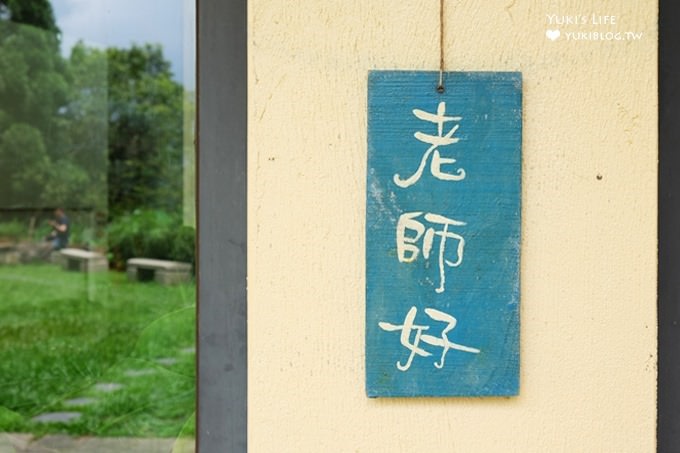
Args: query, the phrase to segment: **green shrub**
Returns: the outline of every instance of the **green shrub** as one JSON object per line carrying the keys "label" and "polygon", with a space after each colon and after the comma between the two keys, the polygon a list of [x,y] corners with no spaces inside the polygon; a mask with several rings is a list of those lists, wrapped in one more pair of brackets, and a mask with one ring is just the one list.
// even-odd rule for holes
{"label": "green shrub", "polygon": [[17,241],[26,236],[27,236],[27,227],[18,221],[12,221],[0,223],[0,241],[6,240],[13,241]]}
{"label": "green shrub", "polygon": [[194,227],[182,226],[176,231],[174,239],[172,243],[171,255],[173,260],[194,263],[195,261],[195,243],[196,235]]}
{"label": "green shrub", "polygon": [[109,256],[114,267],[120,270],[124,269],[126,260],[133,257],[140,257],[189,262],[194,263],[195,232],[194,228],[182,225],[180,218],[159,210],[137,210],[131,213],[116,218],[108,227]]}

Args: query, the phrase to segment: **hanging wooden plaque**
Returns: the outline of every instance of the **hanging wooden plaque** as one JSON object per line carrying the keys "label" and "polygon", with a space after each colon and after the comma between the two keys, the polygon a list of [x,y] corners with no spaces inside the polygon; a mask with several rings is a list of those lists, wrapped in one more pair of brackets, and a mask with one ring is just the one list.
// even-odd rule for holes
{"label": "hanging wooden plaque", "polygon": [[444,92],[436,91],[439,72],[371,71],[368,78],[368,147],[366,233],[366,385],[368,397],[411,396],[517,396],[519,388],[519,279],[522,115],[521,74],[513,72],[448,72],[443,74]]}

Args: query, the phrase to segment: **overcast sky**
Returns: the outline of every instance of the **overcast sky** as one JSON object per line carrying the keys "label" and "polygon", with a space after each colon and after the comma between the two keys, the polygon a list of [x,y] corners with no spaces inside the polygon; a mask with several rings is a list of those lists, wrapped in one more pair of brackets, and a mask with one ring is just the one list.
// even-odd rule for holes
{"label": "overcast sky", "polygon": [[[162,45],[165,56],[171,63],[175,79],[179,81],[186,81],[187,88],[193,88],[195,77],[193,67],[194,30],[193,25],[195,21],[194,1],[190,0],[51,0],[58,25],[62,32],[62,52],[67,56],[70,52],[70,48],[80,39],[89,45],[103,48],[112,46],[126,48],[135,43],[139,44],[150,43]],[[190,63],[185,72],[183,63],[185,52]],[[185,35],[192,42],[185,42]]]}

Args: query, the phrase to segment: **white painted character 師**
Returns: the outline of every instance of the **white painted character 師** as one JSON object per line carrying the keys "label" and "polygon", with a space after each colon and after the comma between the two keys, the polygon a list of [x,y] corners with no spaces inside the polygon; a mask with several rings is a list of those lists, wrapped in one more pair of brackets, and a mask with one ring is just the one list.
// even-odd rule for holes
{"label": "white painted character \u5e2b", "polygon": [[[419,212],[409,212],[401,215],[398,221],[396,231],[397,255],[399,262],[408,263],[415,261],[422,250],[423,259],[429,259],[434,243],[435,237],[439,237],[438,251],[439,285],[435,291],[441,294],[445,289],[446,278],[445,267],[458,267],[463,261],[465,241],[463,236],[448,230],[454,226],[465,226],[465,222],[447,218],[441,215],[430,213],[424,214],[424,220],[438,227],[438,230],[431,226],[427,227],[418,219],[423,213]],[[455,248],[455,260],[450,260],[445,257],[446,248],[448,240],[454,240],[457,244]],[[422,237],[422,247],[417,246]],[[415,232],[409,236],[409,231]]]}

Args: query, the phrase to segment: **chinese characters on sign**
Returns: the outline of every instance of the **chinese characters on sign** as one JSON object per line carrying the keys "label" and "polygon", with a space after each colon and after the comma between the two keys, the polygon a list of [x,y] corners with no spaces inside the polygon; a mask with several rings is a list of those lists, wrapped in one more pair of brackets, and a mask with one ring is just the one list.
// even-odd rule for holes
{"label": "chinese characters on sign", "polygon": [[[436,231],[431,227],[425,231],[425,226],[415,218],[421,216],[422,212],[403,213],[399,219],[397,226],[397,254],[400,262],[408,263],[417,259],[420,249],[415,245],[424,234],[424,238],[422,242],[422,254],[424,259],[429,259],[429,255],[432,248],[435,235],[440,236],[438,248],[439,285],[435,291],[439,293],[444,292],[445,279],[444,264],[455,268],[462,263],[463,259],[464,240],[462,236],[448,231],[449,226],[465,225],[465,223],[434,214],[426,213],[423,218],[431,224],[442,225],[442,231]],[[456,253],[456,260],[452,262],[444,257],[447,238],[457,240]],[[406,234],[407,229],[415,231],[415,236],[409,238]]]}
{"label": "chinese characters on sign", "polygon": [[456,159],[450,158],[441,158],[438,148],[440,146],[450,145],[458,142],[458,138],[454,138],[453,135],[459,127],[458,123],[443,137],[443,126],[445,122],[456,121],[460,121],[463,117],[448,117],[444,115],[445,111],[445,102],[440,102],[436,114],[432,114],[418,109],[413,109],[413,114],[419,119],[437,124],[438,132],[437,136],[429,135],[418,131],[414,135],[417,140],[431,145],[423,155],[418,168],[414,174],[405,180],[401,179],[398,174],[394,174],[394,181],[396,185],[402,188],[408,187],[416,183],[420,178],[426,165],[428,157],[432,154],[431,165],[431,172],[434,177],[442,180],[459,181],[465,178],[465,171],[459,168],[454,174],[445,173],[441,169],[442,164],[452,164],[456,162]]}
{"label": "chinese characters on sign", "polygon": [[[411,352],[405,365],[397,361],[396,366],[400,371],[405,371],[409,369],[415,354],[425,357],[431,356],[432,354],[418,347],[421,340],[429,345],[443,348],[441,358],[439,363],[435,362],[434,366],[441,369],[443,367],[446,354],[450,349],[454,349],[472,353],[479,353],[478,349],[464,346],[453,343],[448,340],[447,333],[452,330],[456,326],[457,320],[452,316],[435,309],[429,308],[425,308],[425,313],[433,320],[447,323],[447,327],[441,332],[441,338],[430,335],[423,335],[422,332],[429,329],[429,326],[423,325],[415,325],[414,322],[417,312],[417,307],[411,307],[405,318],[403,325],[395,325],[381,321],[379,325],[383,330],[390,331],[401,331],[400,340],[401,344]],[[415,330],[415,337],[412,344],[410,339],[412,330]]]}
{"label": "chinese characters on sign", "polygon": [[366,270],[366,340],[367,392],[369,396],[398,396],[511,395],[518,394],[519,356],[519,255],[521,148],[521,78],[519,73],[446,73],[446,91],[439,95],[434,88],[435,72],[372,71],[369,75]]}

